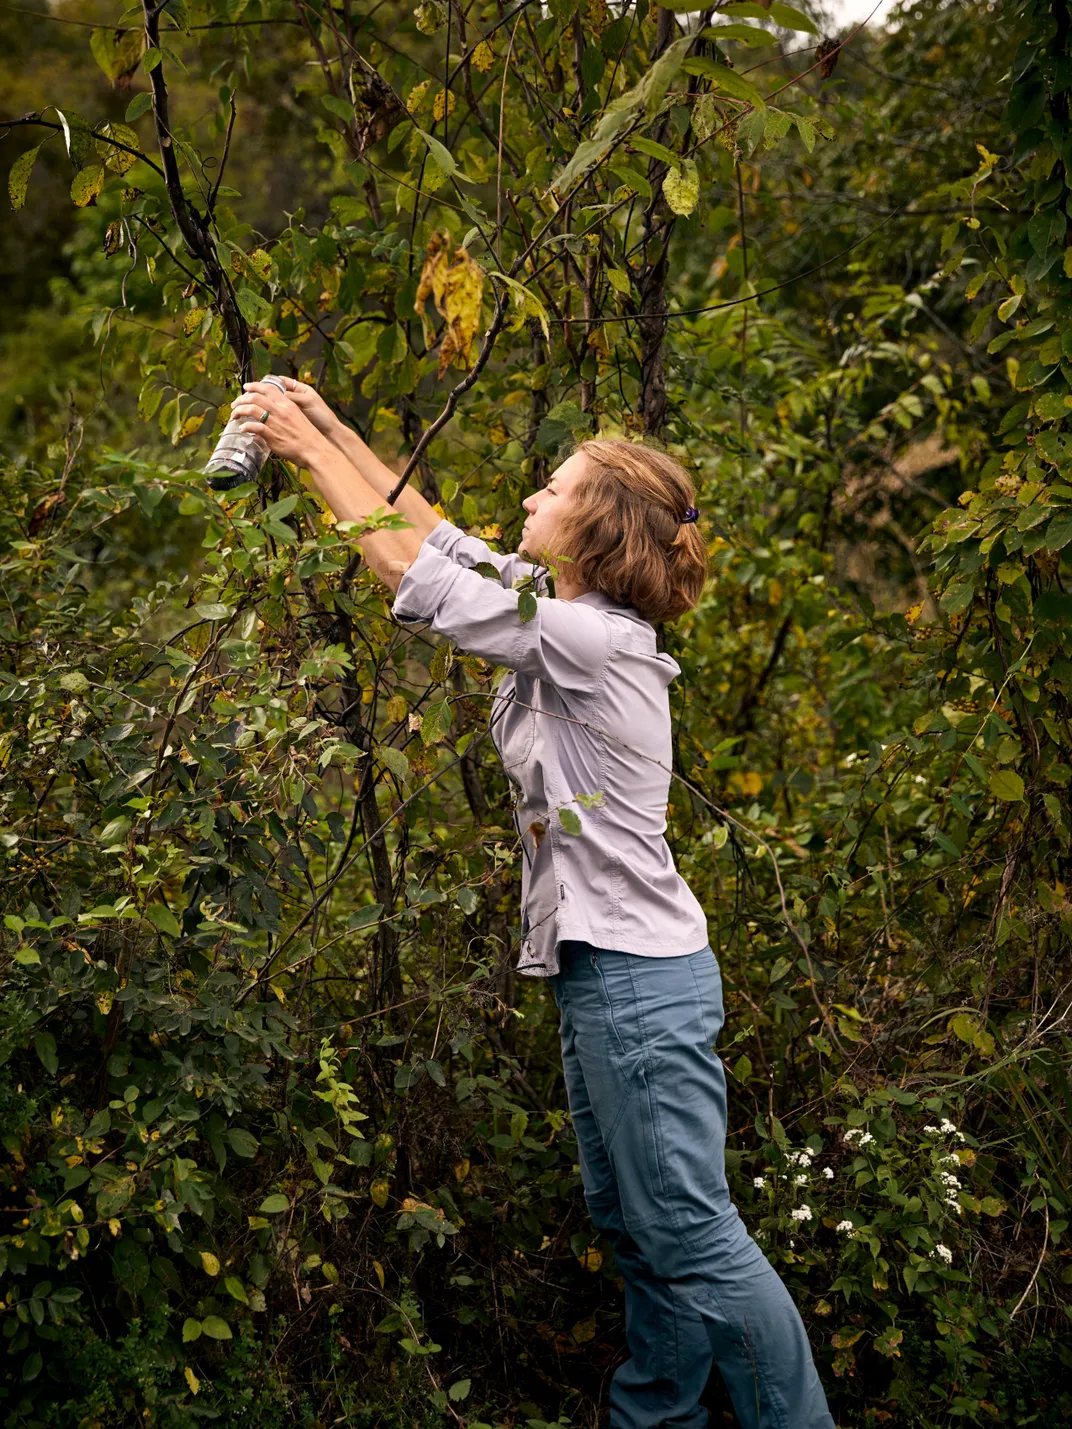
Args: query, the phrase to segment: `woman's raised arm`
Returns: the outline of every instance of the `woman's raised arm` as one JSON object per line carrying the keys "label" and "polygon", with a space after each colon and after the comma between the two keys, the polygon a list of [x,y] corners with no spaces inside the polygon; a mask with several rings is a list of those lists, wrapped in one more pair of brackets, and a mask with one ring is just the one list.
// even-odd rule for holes
{"label": "woman's raised arm", "polygon": [[[319,491],[338,520],[359,522],[386,506],[386,495],[398,479],[354,433],[345,428],[311,388],[306,389],[316,401],[288,389],[286,396],[271,384],[249,383],[232,407],[232,416],[245,420],[242,430],[258,434],[277,456],[306,468]],[[394,508],[411,523],[405,530],[372,532],[358,543],[367,562],[394,592],[417,555],[425,538],[443,519],[419,492],[406,488]]]}

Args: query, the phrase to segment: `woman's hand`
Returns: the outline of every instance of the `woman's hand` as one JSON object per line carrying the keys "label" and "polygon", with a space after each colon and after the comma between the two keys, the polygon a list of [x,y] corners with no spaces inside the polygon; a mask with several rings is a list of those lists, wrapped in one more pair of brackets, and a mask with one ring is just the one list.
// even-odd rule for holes
{"label": "woman's hand", "polygon": [[[330,440],[334,441],[333,431],[340,425],[338,418],[327,403],[312,386],[288,376],[283,376],[282,380],[286,388],[287,395],[305,414],[317,431]],[[245,384],[247,388],[253,384]]]}
{"label": "woman's hand", "polygon": [[[255,434],[265,441],[275,455],[302,467],[311,467],[323,458],[325,451],[335,451],[329,440],[290,394],[284,395],[272,384],[255,382],[244,384],[243,394],[231,406],[231,418],[244,421],[241,432]],[[322,403],[329,416],[330,410]],[[314,392],[317,402],[322,401]]]}

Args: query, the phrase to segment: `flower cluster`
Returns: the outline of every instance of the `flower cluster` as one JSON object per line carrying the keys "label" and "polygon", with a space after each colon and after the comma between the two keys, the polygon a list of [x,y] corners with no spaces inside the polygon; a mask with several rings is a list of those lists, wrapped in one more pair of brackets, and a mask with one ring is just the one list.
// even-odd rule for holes
{"label": "flower cluster", "polygon": [[860,1128],[849,1128],[844,1134],[844,1140],[849,1146],[853,1147],[862,1148],[870,1144],[875,1140],[871,1133]]}
{"label": "flower cluster", "polygon": [[809,1148],[805,1147],[797,1151],[787,1151],[785,1158],[788,1165],[798,1165],[806,1169],[810,1167],[815,1155],[815,1153]]}
{"label": "flower cluster", "polygon": [[807,1204],[803,1204],[799,1207],[794,1209],[790,1212],[790,1218],[795,1221],[800,1222],[808,1221],[812,1219],[812,1212],[810,1208]]}
{"label": "flower cluster", "polygon": [[837,1224],[835,1229],[839,1233],[850,1235],[854,1232],[854,1226],[851,1220],[844,1219]]}
{"label": "flower cluster", "polygon": [[932,1254],[932,1258],[939,1259],[943,1261],[946,1265],[951,1265],[953,1257],[951,1251],[943,1244],[937,1244]]}
{"label": "flower cluster", "polygon": [[933,1136],[944,1135],[951,1135],[960,1141],[965,1141],[965,1135],[947,1118],[943,1118],[939,1125],[924,1125],[923,1130],[924,1134]]}

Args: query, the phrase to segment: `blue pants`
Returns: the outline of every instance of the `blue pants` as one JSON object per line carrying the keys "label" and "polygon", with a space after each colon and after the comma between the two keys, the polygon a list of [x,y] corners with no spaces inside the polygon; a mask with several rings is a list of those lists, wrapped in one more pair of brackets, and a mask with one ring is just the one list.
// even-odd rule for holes
{"label": "blue pants", "polygon": [[730,1199],[725,1173],[726,1089],[723,1068],[712,1048],[724,1020],[719,967],[710,947],[690,955],[657,958],[597,949],[581,941],[559,943],[560,972],[550,979],[559,1010],[564,1072],[588,1209],[594,1225],[611,1242],[625,1284],[626,1336],[632,1357],[615,1371],[610,1390],[610,1429],[704,1429],[709,1417],[699,1404],[713,1361],[722,1374],[742,1429],[834,1429],[800,1317],[783,1283],[749,1235]]}

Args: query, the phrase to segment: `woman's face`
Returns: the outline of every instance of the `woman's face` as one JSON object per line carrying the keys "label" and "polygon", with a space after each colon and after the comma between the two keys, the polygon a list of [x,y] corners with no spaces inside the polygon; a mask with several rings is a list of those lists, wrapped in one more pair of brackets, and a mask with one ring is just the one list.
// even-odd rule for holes
{"label": "woman's face", "polygon": [[579,451],[573,454],[554,471],[545,486],[524,499],[523,508],[528,514],[519,540],[518,553],[540,561],[561,554],[559,539],[563,519],[570,509],[574,489],[584,473],[586,462],[583,452]]}

